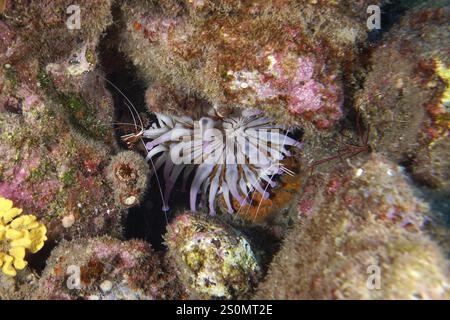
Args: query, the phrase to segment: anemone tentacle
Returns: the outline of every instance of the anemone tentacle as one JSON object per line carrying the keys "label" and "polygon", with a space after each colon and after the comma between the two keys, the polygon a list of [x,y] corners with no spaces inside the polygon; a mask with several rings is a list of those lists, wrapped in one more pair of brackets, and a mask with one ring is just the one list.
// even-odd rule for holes
{"label": "anemone tentacle", "polygon": [[197,208],[197,197],[201,194],[201,204],[207,203],[211,216],[216,213],[214,206],[217,195],[222,195],[229,213],[234,213],[232,198],[242,206],[249,202],[249,193],[256,191],[266,199],[271,195],[267,190],[276,186],[273,176],[288,173],[280,162],[291,155],[289,147],[301,148],[301,143],[288,136],[289,130],[280,125],[276,124],[269,118],[265,117],[259,112],[237,109],[225,118],[202,117],[197,121],[187,117],[176,117],[160,114],[156,114],[157,121],[148,129],[144,131],[143,138],[151,140],[146,143],[147,155],[147,161],[157,157],[154,172],[164,165],[163,173],[165,184],[164,201],[165,205],[164,210],[169,210],[168,205],[173,188],[181,175],[183,182],[182,190],[185,190],[189,178],[193,175],[190,187],[190,209],[195,212]]}

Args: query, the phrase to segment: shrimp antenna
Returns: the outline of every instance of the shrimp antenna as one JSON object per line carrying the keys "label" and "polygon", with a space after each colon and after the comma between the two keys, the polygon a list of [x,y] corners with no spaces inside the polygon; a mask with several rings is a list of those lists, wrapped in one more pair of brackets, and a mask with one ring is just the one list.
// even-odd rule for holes
{"label": "shrimp antenna", "polygon": [[[131,105],[127,103],[127,101],[124,102],[125,105],[128,109],[133,119],[134,125],[136,130],[137,128],[138,130],[138,126],[136,122],[136,118],[132,110],[135,110],[135,108]],[[141,121],[138,113],[136,111],[137,118],[138,116],[140,123]],[[142,124],[141,127],[143,127]]]}
{"label": "shrimp antenna", "polygon": [[[135,128],[138,129],[138,124],[136,123],[136,119],[134,113],[135,112],[138,119],[139,119],[140,126],[143,130],[144,126],[143,123],[136,108],[135,108],[133,104],[130,100],[116,85],[106,78],[97,72],[96,72],[98,76],[108,83],[109,84],[119,92],[124,98],[126,103],[125,104],[129,110],[132,116],[134,123]],[[164,207],[166,207],[165,199],[163,193],[160,181],[155,169],[156,169],[153,161],[150,157],[150,162],[154,170],[157,181],[158,187]],[[145,149],[145,143],[142,138],[139,138]],[[164,212],[166,220],[167,224],[168,222],[168,218],[166,212]]]}
{"label": "shrimp antenna", "polygon": [[[93,126],[109,126],[120,125],[124,125],[133,126],[139,128],[139,127],[137,124],[125,122],[109,122],[111,123],[96,124]],[[140,129],[144,130],[143,126],[142,128],[140,128]]]}
{"label": "shrimp antenna", "polygon": [[101,73],[96,72],[98,76],[104,80],[119,92],[120,94],[129,104],[130,105],[126,104],[128,108],[129,109],[135,123],[136,130],[138,128],[136,122],[135,116],[134,113],[136,113],[136,115],[142,128],[143,127],[144,127],[143,123],[136,108],[135,107],[128,97],[112,82],[100,74]]}

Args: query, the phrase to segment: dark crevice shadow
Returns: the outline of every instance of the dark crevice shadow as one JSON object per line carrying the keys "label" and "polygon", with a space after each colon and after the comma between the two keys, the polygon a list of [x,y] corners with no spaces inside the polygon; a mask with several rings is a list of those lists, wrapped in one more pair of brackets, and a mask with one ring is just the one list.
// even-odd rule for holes
{"label": "dark crevice shadow", "polygon": [[[151,117],[146,109],[145,100],[145,92],[147,85],[139,76],[136,68],[118,48],[120,43],[119,31],[123,26],[123,20],[117,3],[113,8],[113,23],[106,32],[99,45],[99,65],[106,78],[122,91],[123,95],[113,86],[107,83],[107,87],[113,98],[115,110],[115,121],[130,123],[126,130],[134,130],[133,121],[130,110],[127,106],[125,96],[130,100],[144,122],[145,127],[148,123]],[[154,177],[149,184],[147,191],[139,206],[129,209],[124,219],[124,235],[125,239],[141,239],[150,243],[155,250],[164,250],[163,235],[165,232],[168,219],[161,209],[162,203],[158,187]],[[126,150],[127,146],[120,140],[121,135],[125,134],[123,126],[115,125],[116,138],[122,150]],[[141,143],[137,143],[135,150],[145,156],[145,151]]]}

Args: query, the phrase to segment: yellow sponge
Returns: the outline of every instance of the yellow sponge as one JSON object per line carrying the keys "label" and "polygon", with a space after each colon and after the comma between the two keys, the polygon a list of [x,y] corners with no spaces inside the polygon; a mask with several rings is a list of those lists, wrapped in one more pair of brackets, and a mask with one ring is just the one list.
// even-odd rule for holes
{"label": "yellow sponge", "polygon": [[43,247],[44,243],[47,239],[46,234],[47,231],[45,226],[37,221],[37,218],[33,215],[22,215],[22,209],[14,208],[11,200],[0,197],[0,265],[4,274],[11,276],[16,276],[16,270],[21,270],[25,268],[27,264],[25,260],[26,250],[29,250],[32,254],[38,251]]}
{"label": "yellow sponge", "polygon": [[447,85],[446,89],[443,94],[442,100],[441,101],[447,109],[448,108],[450,107],[450,68],[447,67],[444,63],[439,60],[435,59],[436,65],[436,71],[439,76]]}

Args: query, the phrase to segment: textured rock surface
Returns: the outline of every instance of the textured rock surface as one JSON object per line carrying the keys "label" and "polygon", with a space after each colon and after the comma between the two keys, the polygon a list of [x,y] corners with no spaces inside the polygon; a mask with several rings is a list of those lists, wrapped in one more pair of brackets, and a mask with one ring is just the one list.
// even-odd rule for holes
{"label": "textured rock surface", "polygon": [[384,41],[374,52],[372,58],[373,63],[364,84],[364,88],[358,95],[356,104],[365,121],[370,127],[370,143],[373,149],[386,155],[395,161],[410,162],[413,175],[421,182],[448,192],[448,173],[450,169],[447,154],[450,146],[449,133],[448,93],[450,85],[448,77],[450,62],[448,51],[448,22],[450,15],[450,7],[432,7],[411,10],[389,34]]}
{"label": "textured rock surface", "polygon": [[153,252],[149,244],[136,240],[124,242],[110,238],[105,237],[85,240],[78,240],[70,242],[64,241],[52,252],[39,283],[39,287],[35,293],[30,293],[34,299],[110,299],[125,300],[158,299],[176,299],[182,298],[182,290],[171,271],[163,263],[159,255]]}
{"label": "textured rock surface", "polygon": [[[12,200],[19,206],[27,211],[32,212],[48,227],[50,239],[60,238],[64,235],[94,235],[106,232],[117,233],[120,229],[120,211],[114,204],[109,185],[103,172],[108,163],[111,150],[100,141],[86,135],[76,129],[61,111],[63,107],[79,106],[79,100],[69,101],[69,105],[60,104],[46,96],[39,87],[30,88],[35,82],[30,85],[26,83],[20,83],[9,89],[3,90],[1,96],[7,101],[18,101],[11,108],[6,101],[6,110],[0,113],[0,132],[2,139],[0,147],[2,155],[0,162],[0,195]],[[71,228],[65,228],[60,220],[67,216],[74,216],[75,222]],[[12,83],[7,77],[3,89]]]}
{"label": "textured rock surface", "polygon": [[[319,3],[312,4],[306,1],[255,1],[250,5],[240,1],[231,1],[216,5],[211,2],[186,2],[187,9],[169,1],[159,6],[146,5],[142,2],[134,1],[124,7],[127,31],[123,36],[123,49],[148,77],[170,83],[176,88],[197,93],[216,105],[256,107],[276,116],[282,121],[291,123],[312,124],[317,128],[330,128],[342,115],[343,96],[339,62],[354,56],[356,43],[365,38],[365,31],[356,14],[364,11],[364,1],[353,6],[340,1],[333,4]],[[326,20],[328,26],[322,27]],[[333,30],[333,25],[340,25]]]}
{"label": "textured rock surface", "polygon": [[188,289],[192,298],[211,299],[232,299],[248,297],[257,281],[261,271],[258,260],[246,239],[225,225],[197,214],[186,213],[179,216],[168,226],[165,238],[169,251],[168,255],[181,280]]}
{"label": "textured rock surface", "polygon": [[[361,163],[352,169],[339,167],[329,174],[316,174],[309,179],[300,198],[298,211],[300,220],[286,237],[282,248],[274,259],[264,282],[260,286],[255,298],[262,299],[448,299],[448,263],[437,246],[425,234],[422,228],[422,222],[426,217],[428,210],[422,201],[415,197],[403,175],[393,164],[378,156],[373,156],[365,163]],[[378,281],[369,276],[379,274]]]}
{"label": "textured rock surface", "polygon": [[21,0],[17,1],[9,0],[5,0],[2,18],[14,28],[14,33],[20,34],[20,39],[13,44],[12,47],[23,47],[24,51],[37,58],[44,63],[53,62],[68,55],[79,46],[80,42],[89,41],[96,41],[100,35],[112,21],[111,8],[111,0],[83,0],[76,3],[80,10],[80,28],[68,29],[67,23],[72,23],[70,17],[76,11],[67,9],[75,3],[68,0],[59,0],[29,1]]}
{"label": "textured rock surface", "polygon": [[[121,212],[115,203],[104,169],[108,164],[116,144],[110,124],[113,114],[111,100],[103,84],[103,80],[96,77],[94,73],[83,73],[77,74],[63,73],[59,79],[49,75],[44,64],[31,55],[29,49],[18,44],[25,42],[22,34],[14,29],[5,22],[0,22],[0,35],[6,41],[0,51],[0,61],[2,65],[0,72],[0,151],[2,155],[0,159],[0,195],[11,200],[27,212],[31,212],[47,226],[49,239],[53,240],[65,237],[121,233]],[[85,84],[78,86],[69,86],[61,85],[65,81],[69,83]],[[68,80],[73,76],[77,78]]]}

